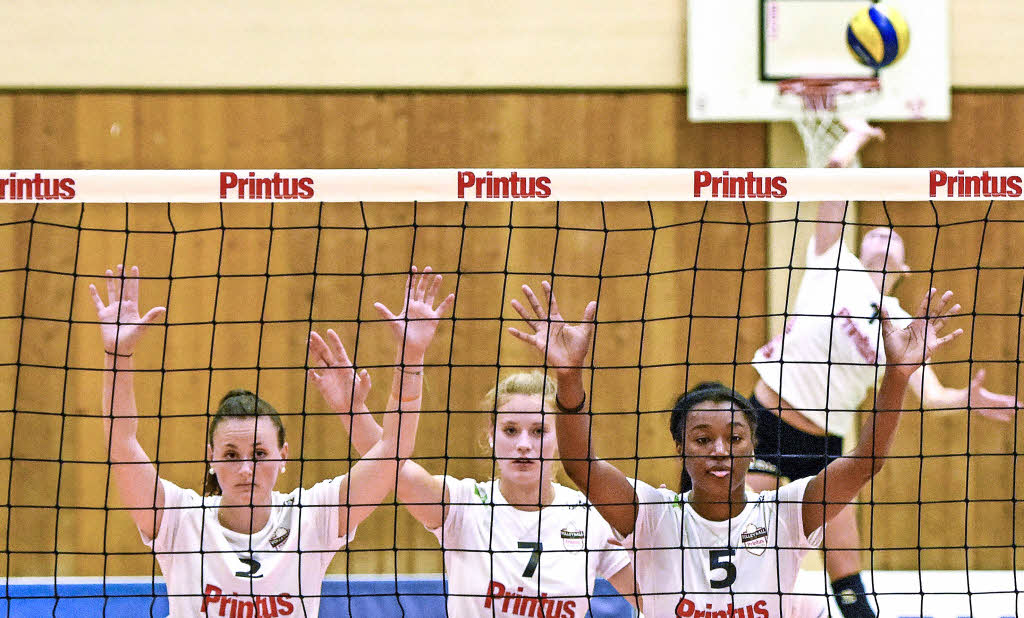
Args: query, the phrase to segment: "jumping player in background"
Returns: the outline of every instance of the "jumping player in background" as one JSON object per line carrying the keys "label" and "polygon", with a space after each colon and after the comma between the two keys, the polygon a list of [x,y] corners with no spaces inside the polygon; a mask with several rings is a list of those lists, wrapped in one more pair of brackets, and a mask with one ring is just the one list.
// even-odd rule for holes
{"label": "jumping player in background", "polygon": [[[492,411],[492,428],[488,436],[500,478],[484,481],[432,474],[413,461],[404,462],[396,495],[412,515],[437,537],[443,551],[447,578],[447,615],[455,617],[498,616],[585,616],[597,577],[608,579],[622,595],[635,604],[633,574],[626,551],[610,542],[611,529],[581,493],[554,483],[552,466],[557,459],[553,408],[555,386],[539,372],[509,374],[483,399],[484,407]],[[414,273],[407,284],[403,309],[397,316],[381,303],[375,305],[382,318],[390,321],[398,349],[388,410],[400,405],[420,409],[424,358],[440,319],[453,304],[454,294],[434,306],[443,279],[426,267],[421,275]],[[326,341],[313,332],[309,351],[317,366],[311,378],[333,409],[344,408],[345,381],[334,381],[334,367],[349,364],[330,330]],[[349,422],[353,446],[362,453],[374,447],[382,430],[365,410],[356,409]]]}
{"label": "jumping player in background", "polygon": [[[878,343],[878,320],[882,308],[900,325],[910,317],[891,292],[908,270],[903,239],[889,228],[872,228],[862,239],[858,258],[843,243],[846,202],[823,202],[819,207],[814,237],[807,250],[806,269],[786,329],[757,351],[752,363],[760,377],[749,400],[758,413],[757,468],[766,463],[778,469],[774,476],[752,470],[747,480],[755,491],[777,488],[780,476],[793,480],[815,474],[843,452],[844,438],[852,435],[856,413],[885,366],[885,355]],[[824,531],[825,564],[838,605],[846,618],[872,618],[875,613],[868,602],[861,574],[860,546],[854,509],[852,505],[840,512]],[[967,388],[955,389],[944,386],[930,366],[923,366],[909,380],[910,387],[926,409],[956,413],[965,409],[1002,422],[1011,422],[1020,403],[1013,397],[994,393],[983,387],[984,371],[978,371]],[[881,132],[862,121],[847,121],[847,135],[831,153],[830,167],[847,167],[863,145],[872,138],[882,138]]]}
{"label": "jumping player in background", "polygon": [[[289,448],[279,413],[250,391],[233,390],[224,397],[210,423],[206,451],[210,464],[206,497],[161,478],[137,439],[137,412],[135,400],[133,355],[146,328],[167,312],[160,306],[138,315],[138,267],[125,274],[120,264],[115,272],[106,270],[108,302],[104,303],[94,285],[89,287],[100,324],[105,356],[103,399],[104,422],[113,479],[145,543],[154,550],[166,582],[171,616],[318,616],[324,572],[337,551],[353,538],[357,527],[395,487],[400,458],[412,453],[419,414],[386,413],[382,439],[344,475],[284,494],[272,490],[284,470]],[[356,405],[364,406],[369,381],[352,388],[352,366],[335,371],[336,382],[350,384],[342,391],[356,394]],[[336,403],[347,411],[352,398]]]}
{"label": "jumping player in background", "polygon": [[834,518],[881,468],[892,445],[909,376],[936,351],[963,332],[959,329],[940,338],[947,316],[959,310],[959,304],[950,308],[951,291],[933,304],[933,291],[923,300],[919,314],[905,329],[897,329],[884,313],[881,322],[888,365],[875,408],[862,427],[856,448],[849,457],[839,457],[821,473],[760,494],[746,491],[747,469],[753,459],[758,420],[743,397],[717,383],[703,384],[686,395],[686,403],[673,412],[670,428],[693,488],[683,495],[633,479],[595,454],[581,371],[592,340],[596,303],[588,304],[581,324],[567,325],[546,282],[548,310],[530,293],[533,314],[521,312],[534,334],[520,334],[540,351],[557,376],[558,434],[562,461],[566,471],[631,549],[645,611],[653,616],[701,616],[788,617],[800,562],[805,554],[820,543],[824,524]]}

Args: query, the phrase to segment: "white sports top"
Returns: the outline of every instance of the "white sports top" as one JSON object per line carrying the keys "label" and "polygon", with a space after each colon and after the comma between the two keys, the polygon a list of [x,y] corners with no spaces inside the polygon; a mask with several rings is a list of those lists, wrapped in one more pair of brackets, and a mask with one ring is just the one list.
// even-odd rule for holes
{"label": "white sports top", "polygon": [[581,492],[556,484],[554,502],[536,511],[524,511],[511,506],[502,495],[499,480],[482,482],[445,476],[450,498],[447,516],[441,527],[431,530],[442,546],[447,577],[447,614],[452,617],[517,616],[545,618],[584,618],[589,608],[589,599],[597,577],[609,578],[630,564],[627,551],[608,542],[613,533],[611,528]]}
{"label": "white sports top", "polygon": [[810,477],[789,483],[777,491],[747,492],[748,504],[739,516],[726,521],[711,521],[701,517],[687,502],[691,493],[682,496],[667,489],[656,489],[641,481],[632,479],[640,505],[634,532],[625,539],[626,548],[635,548],[634,566],[647,616],[776,618],[791,617],[782,609],[794,607],[799,597],[785,595],[793,591],[802,559],[807,552],[820,544],[824,529],[820,528],[808,536],[803,533],[802,510],[803,495]]}
{"label": "white sports top", "polygon": [[232,618],[260,616],[318,616],[321,588],[325,572],[336,552],[354,537],[354,532],[346,537],[339,535],[339,492],[343,476],[318,483],[308,490],[297,489],[288,494],[272,492],[273,507],[269,521],[263,529],[251,535],[237,533],[220,526],[217,513],[222,496],[203,497],[162,478],[165,502],[160,528],[155,539],[142,538],[155,552],[167,585],[170,616],[226,616]]}
{"label": "white sports top", "polygon": [[857,257],[840,241],[821,255],[815,255],[813,238],[807,250],[806,267],[794,306],[784,331],[758,350],[752,362],[763,381],[791,405],[828,433],[841,436],[847,435],[853,426],[854,415],[868,393],[884,372],[885,354],[881,338],[880,305],[886,309],[891,319],[904,321],[911,316],[900,307],[898,299],[882,295]]}

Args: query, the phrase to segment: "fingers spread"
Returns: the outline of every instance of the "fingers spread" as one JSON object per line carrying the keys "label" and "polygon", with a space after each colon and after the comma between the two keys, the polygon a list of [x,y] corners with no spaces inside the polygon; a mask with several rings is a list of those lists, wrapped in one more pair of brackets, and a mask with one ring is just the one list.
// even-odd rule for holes
{"label": "fingers spread", "polygon": [[455,294],[449,294],[441,303],[438,307],[437,311],[437,315],[440,317],[446,314],[450,311],[454,304],[455,298]]}
{"label": "fingers spread", "polygon": [[424,301],[432,307],[433,307],[435,299],[440,289],[443,277],[440,275],[435,275],[432,279],[425,295]]}
{"label": "fingers spread", "polygon": [[114,273],[109,269],[105,270],[108,298],[107,302],[110,304],[114,304],[120,302],[120,297],[118,285],[116,281]]}
{"label": "fingers spread", "polygon": [[90,283],[89,288],[91,297],[94,304],[96,308],[97,312],[101,311],[106,307],[99,295],[95,285],[91,284]]}
{"label": "fingers spread", "polygon": [[560,316],[560,314],[556,300],[551,287],[550,283],[546,281],[542,281],[542,289],[544,290],[548,305],[549,316]]}
{"label": "fingers spread", "polygon": [[332,352],[336,358],[338,366],[350,367],[352,364],[345,348],[336,332],[332,329],[327,329],[328,339],[332,348]]}
{"label": "fingers spread", "polygon": [[415,298],[418,300],[423,300],[430,282],[431,277],[429,277],[429,273],[432,272],[432,268],[428,266],[423,269],[423,273],[418,278],[416,285],[416,294]]}
{"label": "fingers spread", "polygon": [[929,308],[931,303],[932,297],[936,291],[936,288],[931,288],[925,295],[922,299],[917,312],[916,317],[925,317],[929,315]]}
{"label": "fingers spread", "polygon": [[142,323],[150,324],[155,322],[161,318],[166,312],[166,308],[162,307],[155,307],[150,309],[142,319]]}
{"label": "fingers spread", "polygon": [[525,342],[533,344],[534,337],[523,332],[513,327],[508,327],[508,332],[515,337]]}
{"label": "fingers spread", "polygon": [[539,300],[530,287],[524,284],[522,287],[523,292],[534,311],[536,317],[542,320],[548,318]]}
{"label": "fingers spread", "polygon": [[530,325],[536,332],[537,328],[536,321],[528,314],[526,310],[518,300],[512,299],[510,303],[517,312],[529,326]]}
{"label": "fingers spread", "polygon": [[136,266],[132,266],[129,271],[123,282],[124,288],[123,293],[126,300],[132,300],[137,302],[139,297],[139,268]]}
{"label": "fingers spread", "polygon": [[327,345],[318,333],[311,331],[309,339],[309,347],[311,359],[318,362],[322,366],[330,366],[333,362],[333,358]]}
{"label": "fingers spread", "polygon": [[374,303],[374,307],[377,311],[381,318],[389,321],[398,319],[386,306],[378,302]]}
{"label": "fingers spread", "polygon": [[944,345],[949,342],[955,339],[964,333],[963,329],[957,329],[957,330],[942,337],[937,340],[936,341],[935,345],[938,346]]}

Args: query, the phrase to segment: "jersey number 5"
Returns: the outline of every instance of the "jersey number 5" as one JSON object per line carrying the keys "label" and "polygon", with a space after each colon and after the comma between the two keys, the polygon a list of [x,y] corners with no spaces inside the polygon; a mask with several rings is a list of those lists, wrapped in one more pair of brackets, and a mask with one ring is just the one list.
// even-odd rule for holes
{"label": "jersey number 5", "polygon": [[711,580],[710,584],[712,589],[728,588],[735,582],[737,575],[736,566],[728,559],[735,555],[735,549],[725,549],[721,550],[712,550],[709,552],[710,566],[711,570],[718,569],[724,569],[726,573],[725,578],[720,580]]}
{"label": "jersey number 5", "polygon": [[523,577],[532,577],[536,572],[539,562],[540,554],[543,548],[542,543],[540,542],[528,542],[520,541],[517,546],[522,549],[531,549],[532,551],[530,558],[523,572]]}

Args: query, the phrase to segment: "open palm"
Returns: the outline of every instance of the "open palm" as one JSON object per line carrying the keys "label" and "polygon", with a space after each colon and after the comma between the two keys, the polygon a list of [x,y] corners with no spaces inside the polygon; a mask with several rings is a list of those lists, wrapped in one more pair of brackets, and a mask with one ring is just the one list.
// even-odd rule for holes
{"label": "open palm", "polygon": [[89,288],[96,310],[105,350],[109,353],[121,355],[129,355],[133,353],[139,340],[149,325],[157,321],[167,310],[163,307],[154,307],[141,317],[139,311],[139,268],[135,266],[131,267],[130,274],[125,275],[122,265],[117,265],[116,272],[110,269],[106,269],[107,303],[104,303],[95,286],[90,284]]}
{"label": "open palm", "polygon": [[370,377],[364,369],[357,374],[339,337],[333,329],[327,329],[327,342],[316,331],[310,332],[309,345],[310,362],[316,366],[308,370],[308,378],[318,389],[333,411],[340,413],[347,413],[354,410],[360,412],[366,409],[366,401],[371,385]]}
{"label": "open palm", "polygon": [[510,334],[534,347],[544,356],[547,366],[555,368],[576,368],[581,367],[589,351],[594,331],[594,322],[597,306],[595,300],[587,304],[581,323],[573,325],[568,324],[561,315],[549,282],[543,280],[542,287],[548,302],[547,311],[528,284],[522,286],[522,290],[531,307],[532,312],[528,311],[518,300],[513,299],[511,303],[513,307],[530,327],[533,333],[526,333],[515,328],[509,327]]}
{"label": "open palm", "polygon": [[428,347],[435,335],[441,318],[450,310],[454,303],[454,294],[450,294],[442,300],[438,306],[434,306],[442,281],[442,275],[431,276],[431,267],[425,267],[422,274],[418,274],[415,265],[406,283],[403,308],[397,315],[393,313],[383,304],[379,302],[374,305],[382,319],[389,321],[393,335],[401,352],[400,362],[404,364],[417,364],[421,363]]}
{"label": "open palm", "polygon": [[950,305],[953,295],[952,291],[946,291],[932,308],[933,298],[936,291],[933,287],[924,297],[919,308],[917,316],[906,328],[898,329],[893,325],[884,309],[882,323],[885,352],[889,369],[895,368],[909,375],[922,365],[939,349],[963,333],[963,329],[959,329],[940,337],[939,332],[944,328],[949,316],[960,311],[960,304]]}

